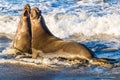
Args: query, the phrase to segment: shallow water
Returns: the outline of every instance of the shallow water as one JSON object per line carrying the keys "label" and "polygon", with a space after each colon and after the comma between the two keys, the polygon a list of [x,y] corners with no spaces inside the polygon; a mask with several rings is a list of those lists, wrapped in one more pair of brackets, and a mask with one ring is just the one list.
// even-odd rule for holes
{"label": "shallow water", "polygon": [[[37,62],[38,61],[42,61],[38,59],[37,58],[36,62],[34,61],[34,62],[30,59],[28,58],[22,59],[6,58],[6,56],[1,54],[0,57],[0,74],[1,72],[0,78],[2,80],[19,80],[23,79],[30,80],[65,80],[100,80],[118,80],[120,77],[119,78],[120,72],[120,67],[107,68],[96,66],[88,66],[73,64],[68,64],[68,63],[64,61],[64,62],[57,61],[57,63],[56,64],[56,60],[43,60],[43,62],[41,63]],[[120,48],[119,43],[114,41],[96,40],[89,41],[85,40],[87,41],[80,42],[84,44],[94,51],[97,57],[104,58],[109,58],[119,60],[120,56],[119,58],[120,53],[119,48]],[[0,46],[1,51],[6,49],[3,49],[9,46],[7,45],[12,41],[5,37],[0,37],[1,43],[5,44],[4,46]],[[112,47],[116,48],[112,50],[107,48],[114,48]],[[102,49],[106,49],[105,51]],[[1,73],[3,72],[5,73]],[[7,74],[7,78],[6,76]]]}
{"label": "shallow water", "polygon": [[11,40],[5,37],[2,37],[1,35],[0,40],[0,52],[1,52],[5,49],[6,49],[7,46],[8,48],[10,41],[11,43]]}

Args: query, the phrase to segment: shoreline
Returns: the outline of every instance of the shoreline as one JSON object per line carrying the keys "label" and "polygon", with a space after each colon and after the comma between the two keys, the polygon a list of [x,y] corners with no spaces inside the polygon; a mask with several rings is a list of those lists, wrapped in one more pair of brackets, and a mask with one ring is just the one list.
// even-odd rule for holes
{"label": "shoreline", "polygon": [[11,58],[12,59],[0,59],[0,74],[1,72],[0,76],[0,80],[53,80],[53,77],[57,76],[55,75],[58,74],[59,70],[59,69],[54,67],[50,67],[46,65],[38,65],[34,63],[21,61]]}

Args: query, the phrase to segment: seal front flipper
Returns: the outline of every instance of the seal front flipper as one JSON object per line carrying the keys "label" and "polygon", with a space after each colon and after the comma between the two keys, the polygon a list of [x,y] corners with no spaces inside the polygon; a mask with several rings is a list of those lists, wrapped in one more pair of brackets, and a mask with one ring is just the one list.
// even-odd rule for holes
{"label": "seal front flipper", "polygon": [[40,50],[39,50],[32,48],[32,58],[36,59],[37,58],[42,58],[42,56],[39,56],[44,53]]}

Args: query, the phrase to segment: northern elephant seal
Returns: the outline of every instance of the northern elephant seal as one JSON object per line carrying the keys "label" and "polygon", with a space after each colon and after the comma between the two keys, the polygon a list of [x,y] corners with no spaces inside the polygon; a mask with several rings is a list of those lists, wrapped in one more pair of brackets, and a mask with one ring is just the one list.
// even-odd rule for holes
{"label": "northern elephant seal", "polygon": [[30,9],[31,9],[29,5],[27,3],[24,7],[23,12],[22,10],[22,14],[20,18],[20,22],[19,22],[17,30],[13,41],[13,48],[16,49],[17,52],[15,53],[19,52],[30,53],[31,47],[31,30],[30,17],[29,18],[30,13]]}
{"label": "northern elephant seal", "polygon": [[31,26],[32,37],[31,41],[32,55],[33,58],[42,57],[46,57],[50,58],[51,56],[51,58],[56,57],[61,57],[71,59],[83,59],[88,60],[89,63],[93,65],[97,65],[106,67],[110,67],[114,66],[108,61],[114,61],[114,59],[108,59],[100,58],[96,58],[94,53],[88,48],[85,45],[77,43],[78,42],[66,41],[65,41],[56,37],[50,32],[45,23],[43,16],[41,15],[41,11],[37,8],[33,8],[32,7],[30,16]]}
{"label": "northern elephant seal", "polygon": [[89,49],[88,51],[88,48],[82,45],[75,42],[66,41],[59,39],[55,37],[49,32],[48,33],[48,29],[46,25],[45,24],[43,16],[41,15],[41,11],[37,8],[32,8],[31,11],[30,20],[31,18],[32,39],[32,52],[33,50],[32,54],[35,55],[32,57],[37,57],[38,54],[36,54],[41,52],[45,53],[47,56],[47,52],[49,55],[49,53],[51,54],[48,56],[54,57],[58,57],[73,58],[77,58],[90,59],[94,56],[93,55]]}

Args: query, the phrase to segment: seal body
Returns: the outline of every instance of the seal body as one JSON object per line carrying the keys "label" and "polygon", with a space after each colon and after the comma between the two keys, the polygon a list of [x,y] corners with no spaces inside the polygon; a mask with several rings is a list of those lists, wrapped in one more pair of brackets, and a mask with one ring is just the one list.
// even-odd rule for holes
{"label": "seal body", "polygon": [[31,11],[30,20],[31,18],[32,39],[32,54],[34,54],[34,58],[38,56],[38,53],[42,52],[46,54],[51,54],[46,56],[47,57],[58,57],[73,58],[79,58],[90,59],[94,56],[93,55],[87,48],[82,45],[75,42],[64,41],[55,37],[49,32],[48,31],[48,30],[45,25],[44,19],[41,14],[40,10],[37,8],[32,8]]}
{"label": "seal body", "polygon": [[13,48],[14,48],[19,51],[22,52],[29,53],[31,48],[31,30],[30,17],[29,18],[30,12],[30,7],[27,3],[27,6],[26,4],[23,10],[23,12],[20,18],[20,22],[19,22],[15,37],[14,36],[13,44]]}
{"label": "seal body", "polygon": [[52,35],[45,24],[45,22],[43,16],[41,15],[41,11],[37,8],[32,8],[31,11],[30,17],[31,25],[32,37],[31,41],[32,55],[33,58],[41,57],[45,58],[43,57],[52,58],[59,58],[59,57],[68,59],[73,60],[79,59],[80,61],[80,59],[85,60],[89,61],[87,62],[93,65],[97,65],[105,67],[110,67],[114,66],[109,62],[110,59],[99,58],[95,58],[94,54],[90,49],[85,46],[85,45],[74,42],[61,40],[62,39],[57,38],[53,35]]}

